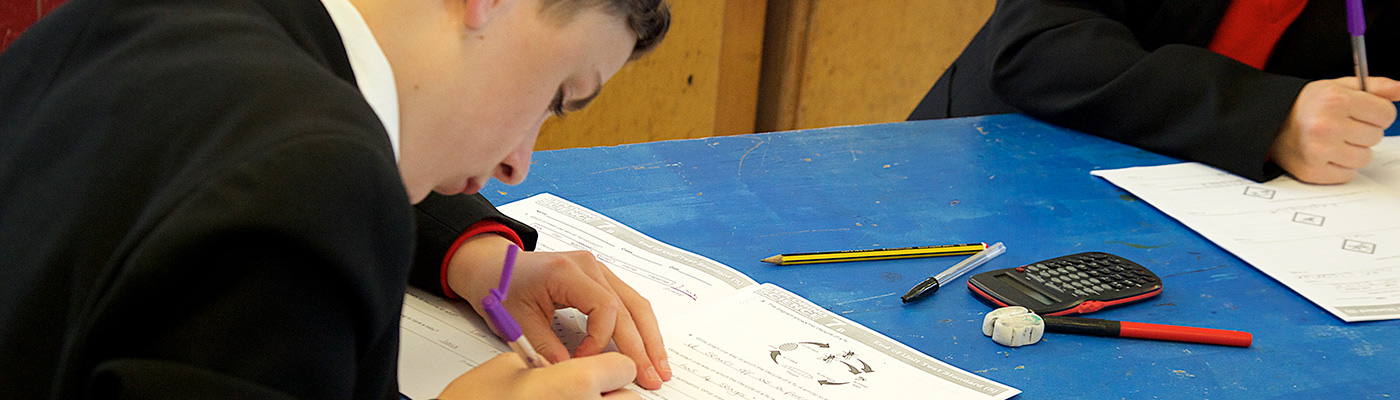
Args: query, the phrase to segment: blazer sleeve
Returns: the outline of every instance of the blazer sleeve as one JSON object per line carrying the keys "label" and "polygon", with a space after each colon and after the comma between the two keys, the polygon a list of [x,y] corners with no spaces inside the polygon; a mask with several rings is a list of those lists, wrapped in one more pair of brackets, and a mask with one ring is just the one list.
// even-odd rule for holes
{"label": "blazer sleeve", "polygon": [[1129,14],[1121,1],[1001,0],[988,26],[992,50],[987,55],[992,75],[991,90],[1008,103],[1027,114],[1052,123],[1174,157],[1202,162],[1250,179],[1265,180],[1281,175],[1282,169],[1267,161],[1268,151],[1306,80],[1266,73],[1199,46],[1184,44],[1144,45],[1140,36],[1150,18]]}
{"label": "blazer sleeve", "polygon": [[390,398],[397,393],[395,366],[399,322],[407,272],[412,256],[412,217],[391,155],[375,144],[332,135],[312,136],[274,146],[259,155],[245,156],[222,172],[202,168],[204,177],[189,193],[171,196],[178,200],[129,251],[124,267],[101,280],[104,284],[90,295],[84,324],[92,334],[75,345],[74,352],[94,367],[86,375],[88,398],[174,398],[178,397],[274,399],[291,398]]}
{"label": "blazer sleeve", "polygon": [[414,264],[410,274],[409,284],[440,296],[446,296],[443,290],[442,271],[445,259],[455,243],[472,225],[484,220],[492,220],[502,224],[519,236],[526,251],[533,251],[537,240],[537,232],[532,228],[503,214],[480,194],[463,194],[448,196],[432,193],[414,207],[416,220],[417,240]]}
{"label": "blazer sleeve", "polygon": [[178,400],[195,398],[209,400],[240,400],[249,399],[272,400],[298,400],[285,393],[259,383],[180,363],[162,360],[138,359],[121,359],[100,364],[96,369],[83,397],[91,399],[132,400]]}

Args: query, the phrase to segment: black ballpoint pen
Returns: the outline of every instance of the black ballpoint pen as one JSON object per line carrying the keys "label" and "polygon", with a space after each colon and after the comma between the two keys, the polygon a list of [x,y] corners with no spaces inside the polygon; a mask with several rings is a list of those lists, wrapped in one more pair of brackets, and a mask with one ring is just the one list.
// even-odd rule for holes
{"label": "black ballpoint pen", "polygon": [[932,294],[938,290],[943,282],[947,282],[954,279],[999,255],[1005,251],[1005,247],[1000,241],[975,254],[942,272],[932,277],[928,278],[916,285],[901,297],[902,303],[908,303]]}

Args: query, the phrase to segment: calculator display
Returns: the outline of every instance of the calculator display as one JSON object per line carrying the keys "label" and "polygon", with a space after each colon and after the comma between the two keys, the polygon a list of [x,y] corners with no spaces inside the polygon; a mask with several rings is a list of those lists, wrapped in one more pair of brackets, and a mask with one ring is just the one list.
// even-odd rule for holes
{"label": "calculator display", "polygon": [[1008,274],[999,274],[995,277],[1004,284],[1008,285],[1026,295],[1032,299],[1037,301],[1043,305],[1049,305],[1058,301],[1052,300],[1045,295],[1014,279]]}
{"label": "calculator display", "polygon": [[975,275],[968,280],[969,289],[976,295],[999,306],[1023,306],[1042,315],[1061,315],[1092,312],[1102,308],[1140,300],[1160,294],[1162,288],[1161,281],[1155,274],[1138,264],[1119,256],[1100,252],[1088,252],[1069,255],[1012,268],[989,271]]}

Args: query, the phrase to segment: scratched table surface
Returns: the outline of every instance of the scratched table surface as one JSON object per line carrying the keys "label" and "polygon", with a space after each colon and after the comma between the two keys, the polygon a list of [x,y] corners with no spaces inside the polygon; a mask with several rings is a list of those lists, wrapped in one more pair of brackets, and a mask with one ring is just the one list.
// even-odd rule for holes
{"label": "scratched table surface", "polygon": [[[547,191],[600,212],[655,238],[724,263],[762,282],[773,282],[835,312],[958,367],[1024,390],[1020,399],[1247,399],[1392,398],[1400,395],[1400,321],[1345,323],[1142,201],[1089,172],[1093,170],[1175,163],[1179,160],[1014,115],[857,126],[537,152],[528,181],[515,187],[495,183],[481,191],[497,205]],[[1255,335],[1251,348],[1048,333],[1038,345],[1004,348],[980,334],[981,317],[992,308],[971,296],[965,279],[977,271],[1012,267],[1085,250],[1115,253],[1146,266],[1163,278],[1164,292],[1146,301],[1085,315],[1094,318],[1243,330]],[[921,302],[903,306],[899,297],[913,285],[961,260],[951,257],[777,267],[758,260],[778,253],[998,241],[1006,243],[1007,252]]]}

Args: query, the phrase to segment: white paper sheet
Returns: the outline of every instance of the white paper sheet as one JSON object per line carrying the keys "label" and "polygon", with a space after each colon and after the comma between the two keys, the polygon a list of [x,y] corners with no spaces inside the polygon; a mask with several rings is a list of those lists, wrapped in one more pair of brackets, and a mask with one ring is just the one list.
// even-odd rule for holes
{"label": "white paper sheet", "polygon": [[400,392],[412,399],[427,399],[436,398],[447,384],[464,372],[499,354],[510,350],[489,328],[485,321],[481,318],[465,302],[445,300],[411,287],[406,296],[401,322],[399,373]]}
{"label": "white paper sheet", "polygon": [[[948,365],[828,311],[772,284],[760,285],[732,268],[655,240],[595,212],[547,193],[499,207],[505,213],[539,230],[538,251],[590,250],[632,287],[652,301],[665,336],[674,377],[658,391],[648,391],[631,384],[628,388],[651,400],[748,399],[819,399],[823,400],[893,398],[1006,399],[1020,391]],[[399,377],[402,393],[413,399],[433,398],[455,377],[495,355],[508,350],[465,303],[442,300],[412,289],[405,301],[401,340]],[[555,329],[567,346],[574,347],[582,337],[582,315],[569,309],[556,314]]]}
{"label": "white paper sheet", "polygon": [[657,391],[637,391],[646,400],[810,399],[1005,399],[1020,391],[945,364],[889,338],[835,314],[775,285],[764,284],[749,288],[687,315],[685,319],[664,329],[671,364],[676,373],[673,380]]}
{"label": "white paper sheet", "polygon": [[601,214],[550,194],[542,194],[498,207],[501,212],[536,229],[540,233],[535,251],[556,251],[589,250],[625,282],[651,301],[654,309],[679,314],[757,283],[747,276],[723,264],[655,240]]}
{"label": "white paper sheet", "polygon": [[1351,182],[1339,185],[1310,185],[1285,176],[1260,184],[1196,163],[1097,171],[1092,172],[1141,198],[1346,322],[1400,318],[1400,138],[1389,137],[1373,148],[1373,161]]}

